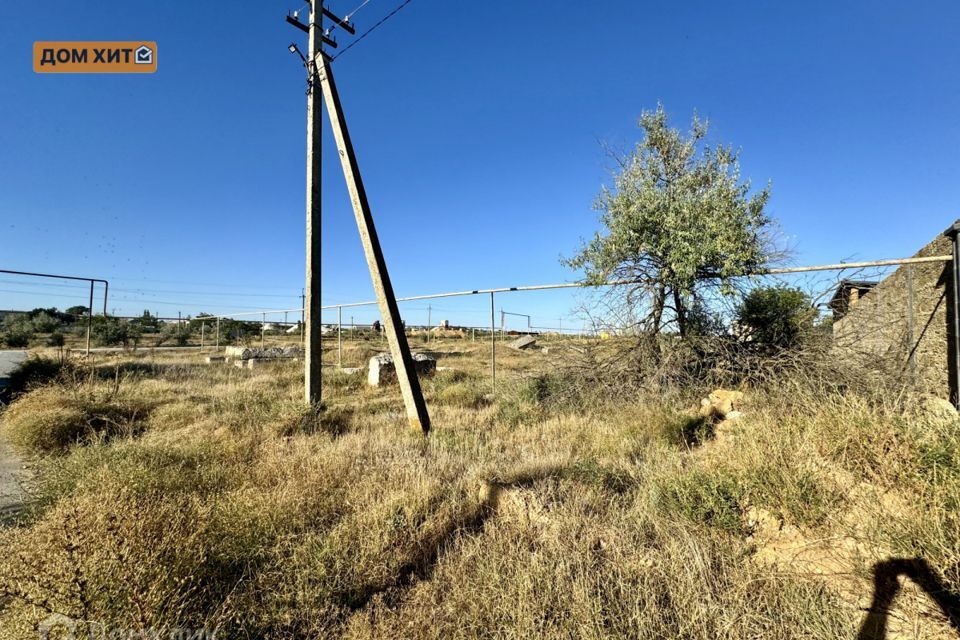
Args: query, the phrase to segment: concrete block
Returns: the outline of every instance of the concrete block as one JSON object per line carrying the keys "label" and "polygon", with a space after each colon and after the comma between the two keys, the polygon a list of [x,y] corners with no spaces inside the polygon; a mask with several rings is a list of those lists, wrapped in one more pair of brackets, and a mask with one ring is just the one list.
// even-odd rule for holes
{"label": "concrete block", "polygon": [[[386,353],[376,355],[370,359],[368,367],[368,385],[373,386],[379,386],[397,381],[394,362],[391,355]],[[433,374],[436,370],[436,359],[421,353],[413,353],[412,357],[416,373],[420,376]]]}
{"label": "concrete block", "polygon": [[521,337],[509,343],[508,346],[517,350],[525,350],[534,347],[536,344],[536,339],[532,336],[521,336]]}

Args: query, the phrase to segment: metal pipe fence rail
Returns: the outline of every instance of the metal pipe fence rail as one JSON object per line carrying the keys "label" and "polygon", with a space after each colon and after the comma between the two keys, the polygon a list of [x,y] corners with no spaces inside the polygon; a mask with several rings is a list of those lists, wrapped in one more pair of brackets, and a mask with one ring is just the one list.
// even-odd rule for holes
{"label": "metal pipe fence rail", "polygon": [[34,272],[25,272],[21,271],[0,269],[0,273],[32,277],[67,280],[71,280],[89,282],[90,286],[89,293],[89,301],[87,309],[86,355],[90,356],[90,347],[92,327],[94,288],[95,283],[101,283],[104,285],[103,308],[103,316],[107,315],[108,294],[109,288],[109,282],[104,279]]}
{"label": "metal pipe fence rail", "polygon": [[[496,393],[497,383],[496,346],[497,340],[496,311],[495,307],[497,294],[567,289],[601,288],[638,284],[637,280],[618,280],[598,284],[578,282],[477,289],[402,297],[397,299],[397,303],[469,296],[489,296],[489,327],[464,327],[473,330],[489,331],[490,336],[490,372],[491,390]],[[930,256],[882,260],[850,262],[806,266],[765,269],[739,277],[755,277],[798,274],[814,272],[835,271],[953,262],[953,256],[949,255]],[[377,305],[375,300],[324,305],[320,309],[337,312],[336,331],[337,335],[338,367],[342,364],[343,309]],[[219,349],[219,324],[221,319],[230,319],[249,316],[259,316],[265,324],[267,315],[283,313],[304,312],[301,308],[245,312],[204,317],[204,319],[217,321],[217,345]],[[960,381],[960,363],[951,363],[951,376]],[[912,312],[908,314],[909,338],[913,339],[915,330]],[[909,294],[909,305],[913,305],[913,289],[911,284]],[[954,281],[960,281],[956,264],[954,264]],[[915,355],[911,352],[910,360],[912,369]],[[954,392],[954,398],[960,397],[960,393]],[[508,312],[502,312],[501,323],[503,318]],[[959,313],[955,304],[954,314]],[[501,341],[504,336],[501,326]]]}

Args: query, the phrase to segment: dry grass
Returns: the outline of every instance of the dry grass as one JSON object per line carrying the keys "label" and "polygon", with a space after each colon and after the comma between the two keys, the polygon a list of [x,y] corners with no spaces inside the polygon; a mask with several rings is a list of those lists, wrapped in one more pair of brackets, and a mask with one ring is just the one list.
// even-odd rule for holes
{"label": "dry grass", "polygon": [[[862,540],[865,560],[890,553],[927,558],[954,592],[959,589],[960,443],[954,425],[919,410],[912,412],[857,397],[815,397],[796,389],[752,390],[746,416],[724,442],[690,440],[684,395],[568,398],[558,369],[572,344],[556,344],[550,354],[502,352],[497,400],[491,401],[484,344],[445,339],[429,345],[448,369],[423,383],[435,426],[429,440],[409,431],[396,390],[366,388],[362,375],[331,372],[325,378],[326,408],[317,413],[301,408],[301,366],[290,362],[252,371],[199,364],[199,357],[143,354],[105,361],[94,375],[61,380],[21,396],[2,416],[1,433],[38,461],[35,505],[16,526],[0,531],[0,637],[35,638],[37,622],[52,612],[134,631],[216,627],[224,638],[348,637],[353,638],[854,638],[863,616],[831,581],[752,560],[759,547],[746,511],[762,507],[807,536],[833,535],[841,518]],[[917,509],[890,509],[890,501],[862,499],[838,478],[904,496]],[[347,343],[345,365],[358,365],[377,345]],[[855,569],[868,581],[869,562]]]}

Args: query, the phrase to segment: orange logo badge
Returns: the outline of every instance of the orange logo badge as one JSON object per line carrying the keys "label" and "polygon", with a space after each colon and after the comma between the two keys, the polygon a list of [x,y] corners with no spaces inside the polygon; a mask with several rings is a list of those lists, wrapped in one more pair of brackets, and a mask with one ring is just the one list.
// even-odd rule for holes
{"label": "orange logo badge", "polygon": [[33,47],[33,68],[36,73],[154,73],[157,68],[157,46],[155,41],[110,42],[55,42],[37,41]]}

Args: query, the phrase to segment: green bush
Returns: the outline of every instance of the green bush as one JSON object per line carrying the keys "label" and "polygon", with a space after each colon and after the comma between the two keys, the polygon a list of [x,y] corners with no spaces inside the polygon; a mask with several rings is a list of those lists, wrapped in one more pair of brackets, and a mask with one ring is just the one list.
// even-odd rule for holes
{"label": "green bush", "polygon": [[794,348],[800,345],[802,341],[813,329],[816,312],[810,297],[799,289],[782,286],[756,288],[749,292],[737,309],[737,321],[750,343],[763,349],[773,351]]}
{"label": "green bush", "polygon": [[113,346],[120,345],[128,347],[136,347],[142,334],[142,328],[138,325],[119,318],[99,316],[93,319],[91,334],[95,343],[100,346]]}
{"label": "green bush", "polygon": [[21,330],[16,330],[5,334],[3,342],[10,348],[28,348],[32,334],[29,332]]}

